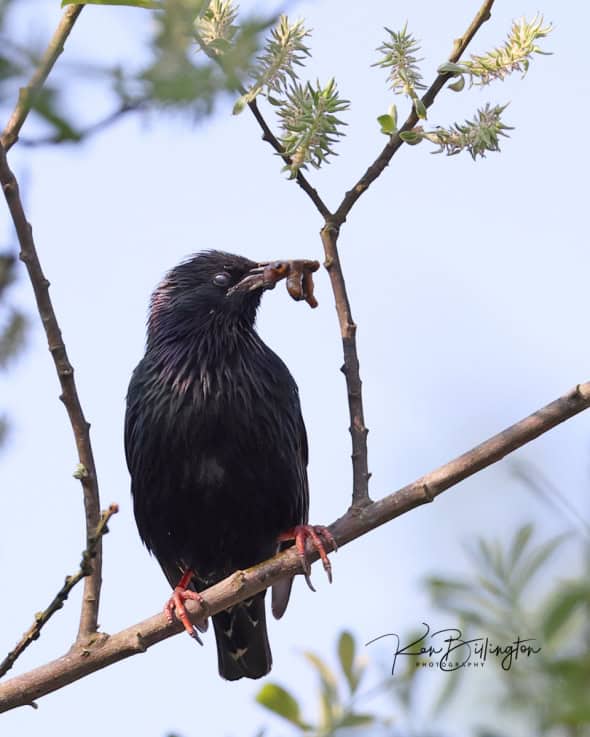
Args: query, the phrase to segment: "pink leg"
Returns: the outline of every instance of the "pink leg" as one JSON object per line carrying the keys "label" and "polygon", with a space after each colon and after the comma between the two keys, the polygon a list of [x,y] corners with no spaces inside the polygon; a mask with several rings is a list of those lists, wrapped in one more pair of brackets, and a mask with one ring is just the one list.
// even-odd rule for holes
{"label": "pink leg", "polygon": [[174,618],[174,614],[182,622],[187,633],[201,644],[202,644],[197,632],[188,615],[184,602],[189,600],[196,601],[203,607],[204,602],[199,593],[188,589],[194,575],[192,571],[186,570],[174,590],[172,595],[165,605],[164,611],[170,624]]}
{"label": "pink leg", "polygon": [[301,561],[304,572],[308,579],[310,571],[310,566],[305,553],[306,540],[309,539],[321,558],[323,566],[331,584],[332,581],[332,567],[326,552],[326,544],[335,552],[337,549],[337,544],[331,532],[325,526],[298,525],[283,533],[278,538],[280,542],[290,540],[294,540],[298,555]]}

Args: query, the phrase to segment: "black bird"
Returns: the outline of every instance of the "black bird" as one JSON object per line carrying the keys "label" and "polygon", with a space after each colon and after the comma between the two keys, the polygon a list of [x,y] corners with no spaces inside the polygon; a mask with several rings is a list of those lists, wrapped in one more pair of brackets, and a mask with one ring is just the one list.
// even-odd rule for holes
{"label": "black bird", "polygon": [[[322,541],[334,542],[325,528],[308,526],[307,440],[296,384],[285,364],[258,336],[253,326],[263,290],[275,284],[254,261],[220,251],[201,252],[172,269],[154,291],[150,304],[145,355],[133,373],[128,391],[125,424],[125,448],[137,525],[142,540],[157,559],[175,593],[166,608],[171,619],[174,610],[189,632],[196,636],[183,603],[188,599],[198,599],[198,592],[234,572],[273,556],[289,540],[295,540],[301,555],[308,536],[325,558]],[[226,679],[259,678],[270,671],[272,659],[266,630],[264,596],[265,591],[213,617],[220,675]],[[272,605],[274,616],[281,617],[288,603],[292,580],[274,586]]]}

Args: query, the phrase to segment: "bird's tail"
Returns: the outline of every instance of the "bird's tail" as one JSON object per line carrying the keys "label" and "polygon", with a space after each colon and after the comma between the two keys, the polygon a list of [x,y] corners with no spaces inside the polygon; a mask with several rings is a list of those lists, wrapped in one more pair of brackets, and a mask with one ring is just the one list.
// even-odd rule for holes
{"label": "bird's tail", "polygon": [[265,675],[271,670],[272,658],[267,635],[264,597],[266,592],[261,592],[255,596],[213,616],[213,622],[217,645],[219,674],[227,680],[236,680],[244,677],[256,679]]}

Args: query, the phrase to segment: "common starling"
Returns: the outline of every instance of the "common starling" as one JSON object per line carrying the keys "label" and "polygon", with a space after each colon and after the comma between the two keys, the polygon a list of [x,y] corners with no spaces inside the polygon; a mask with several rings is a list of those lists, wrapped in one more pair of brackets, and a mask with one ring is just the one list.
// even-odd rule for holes
{"label": "common starling", "polygon": [[[307,536],[326,560],[323,542],[334,543],[326,528],[312,528],[308,522],[307,440],[296,383],[282,360],[264,344],[253,327],[263,291],[284,275],[280,268],[274,281],[254,261],[224,252],[206,251],[190,258],[169,271],[152,295],[148,319],[146,352],[130,379],[125,420],[125,451],[130,474],[135,516],[141,539],[156,557],[174,593],[166,608],[170,619],[175,611],[187,630],[198,639],[184,607],[186,599],[200,599],[197,593],[234,572],[265,560],[294,539],[302,557]],[[267,675],[273,663],[265,625],[265,591],[213,617],[220,675],[229,680]],[[273,586],[272,611],[277,618],[283,615],[290,595],[292,579]]]}

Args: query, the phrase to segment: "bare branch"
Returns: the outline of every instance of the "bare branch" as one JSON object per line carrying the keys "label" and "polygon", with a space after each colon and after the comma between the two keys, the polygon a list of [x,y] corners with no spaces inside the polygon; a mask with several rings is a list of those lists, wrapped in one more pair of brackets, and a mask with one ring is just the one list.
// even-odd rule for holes
{"label": "bare branch", "polygon": [[[390,139],[377,158],[353,187],[346,194],[334,215],[334,225],[339,228],[346,220],[348,214],[358,199],[381,174],[388,165],[394,155],[403,143],[400,134],[409,131],[417,124],[419,119],[413,104],[410,113],[404,124]],[[491,10],[495,0],[486,0],[481,7],[465,33],[455,41],[448,61],[454,63],[458,61],[479,29],[491,16]],[[443,73],[438,75],[421,99],[426,110],[432,105],[437,95],[453,75],[449,73]]]}
{"label": "bare branch", "polygon": [[[370,477],[368,466],[367,428],[365,424],[362,395],[362,385],[356,341],[356,325],[353,319],[339,256],[337,243],[340,229],[350,211],[360,196],[384,170],[403,142],[398,133],[410,130],[417,124],[418,118],[413,104],[409,117],[399,131],[393,135],[379,156],[353,188],[347,192],[334,215],[330,213],[317,193],[299,171],[297,181],[326,220],[321,235],[325,256],[325,266],[329,274],[334,295],[343,345],[344,364],[342,368],[346,381],[348,399],[352,448],[353,482],[352,508],[361,507],[371,502],[367,488]],[[449,60],[456,63],[478,30],[490,17],[494,0],[486,0],[481,7],[465,33],[455,41]],[[282,157],[287,164],[291,163],[260,112],[254,100],[248,105],[263,131],[263,137]],[[426,108],[431,106],[437,95],[452,75],[440,73],[421,99]]]}
{"label": "bare branch", "polygon": [[365,426],[362,396],[362,385],[358,355],[356,347],[356,325],[353,319],[337,247],[338,230],[329,220],[321,231],[321,235],[325,256],[324,265],[328,272],[333,290],[343,346],[344,363],[341,369],[345,377],[347,389],[352,447],[353,484],[352,507],[361,507],[371,502],[368,491],[368,483],[371,475],[368,469],[367,427]]}
{"label": "bare branch", "polygon": [[[262,138],[280,155],[286,165],[291,166],[293,161],[286,153],[259,110],[255,97],[247,103],[250,110],[263,132]],[[320,214],[326,219],[331,216],[331,213],[316,190],[311,185],[303,173],[299,169],[295,178],[297,183],[313,202]],[[228,80],[232,80],[233,74],[224,62],[223,55],[214,52],[209,47],[197,34],[200,47],[204,54],[218,65],[226,75]],[[236,88],[242,96],[247,97],[249,93],[241,83],[237,83]]]}
{"label": "bare branch", "polygon": [[[370,478],[368,463],[367,428],[365,424],[362,395],[362,386],[356,342],[356,326],[353,319],[339,257],[337,243],[340,228],[357,199],[383,171],[402,143],[398,132],[388,143],[377,160],[353,188],[347,193],[333,217],[327,219],[321,234],[326,258],[325,265],[329,273],[335,298],[343,345],[344,363],[342,370],[345,376],[348,396],[352,447],[353,483],[352,506],[357,507],[369,503],[368,483]],[[489,18],[493,0],[487,0],[480,9],[464,35],[455,41],[450,60],[457,61],[479,28]],[[422,99],[425,107],[429,107],[450,76],[439,74]],[[411,112],[401,131],[410,130],[419,121],[413,104]]]}
{"label": "bare branch", "polygon": [[95,554],[96,547],[103,535],[108,532],[107,523],[113,515],[118,512],[117,504],[112,504],[108,509],[102,512],[100,521],[95,531],[94,536],[88,546],[83,552],[79,570],[75,575],[67,576],[63,585],[46,609],[36,614],[33,624],[25,633],[15,647],[0,664],[0,677],[6,674],[12,667],[15,662],[28,646],[39,637],[42,629],[53,615],[62,608],[71,591],[81,579],[89,575],[92,570],[91,562]]}
{"label": "bare branch", "polygon": [[[362,398],[362,385],[356,343],[356,325],[353,319],[337,247],[338,229],[333,223],[334,218],[299,169],[296,178],[298,183],[307,194],[325,219],[321,234],[325,257],[324,265],[328,272],[334,296],[342,340],[344,360],[342,371],[345,377],[347,389],[352,447],[353,485],[352,507],[361,507],[371,502],[368,491],[368,484],[370,476],[368,469],[368,451],[366,439],[368,431],[365,425]],[[257,106],[256,100],[247,104],[263,131],[263,140],[267,141],[281,156],[287,165],[291,163],[290,157],[286,155]]]}
{"label": "bare branch", "polygon": [[[16,230],[21,250],[20,257],[25,264],[32,284],[38,309],[58,376],[62,392],[60,397],[66,408],[73,431],[79,458],[79,465],[76,475],[82,483],[86,522],[86,547],[89,547],[100,519],[100,505],[97,477],[89,434],[90,427],[83,414],[74,378],[74,370],[69,360],[49,293],[49,283],[44,274],[38,257],[30,225],[27,220],[20,197],[18,184],[8,164],[5,151],[0,143],[0,181]],[[83,600],[78,637],[82,638],[96,632],[101,582],[102,550],[100,540],[96,545],[92,572],[85,580]]]}
{"label": "bare branch", "polygon": [[[590,382],[576,386],[572,391],[448,463],[384,498],[361,509],[350,510],[329,528],[339,547],[420,505],[433,501],[435,497],[590,406]],[[158,614],[114,635],[99,634],[91,644],[74,646],[67,654],[43,666],[0,684],[0,713],[24,705],[34,705],[34,700],[59,689],[115,662],[146,651],[149,647],[184,630],[181,622],[168,623],[165,614]],[[246,571],[239,571],[202,593],[206,616],[210,616],[254,595],[284,577],[300,573],[301,562],[294,547]],[[189,602],[186,607],[195,622],[204,616],[198,604]],[[318,558],[315,548],[309,547],[307,554],[311,561]]]}
{"label": "bare branch", "polygon": [[35,101],[36,97],[64,48],[64,44],[84,6],[83,4],[69,5],[64,12],[61,19],[37,68],[27,85],[20,90],[17,104],[0,138],[0,143],[7,152],[17,140],[21,128]]}
{"label": "bare branch", "polygon": [[[291,158],[286,154],[278,140],[266,122],[258,107],[256,100],[252,100],[248,106],[263,132],[262,138],[281,156],[286,165],[290,166],[293,162]],[[324,219],[332,218],[331,213],[316,190],[311,185],[301,170],[298,170],[295,179],[297,183],[308,196]]]}

